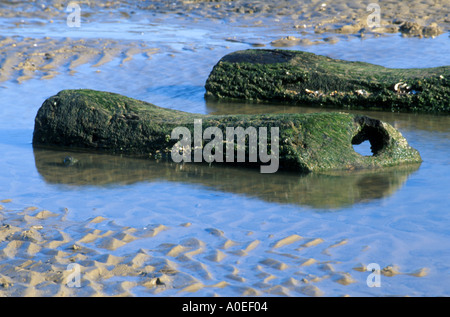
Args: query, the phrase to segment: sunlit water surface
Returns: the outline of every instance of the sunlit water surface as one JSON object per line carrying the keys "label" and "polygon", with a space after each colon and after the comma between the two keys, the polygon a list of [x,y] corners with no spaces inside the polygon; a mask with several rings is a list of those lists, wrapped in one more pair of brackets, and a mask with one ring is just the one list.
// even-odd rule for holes
{"label": "sunlit water surface", "polygon": [[[248,113],[333,111],[329,109],[291,107],[284,105],[260,105],[205,101],[203,97],[205,80],[215,63],[224,55],[235,50],[251,48],[250,44],[226,41],[231,36],[267,43],[286,34],[268,34],[264,28],[228,28],[223,25],[165,25],[122,20],[119,24],[109,23],[86,25],[79,29],[59,29],[54,25],[37,27],[5,28],[3,35],[71,37],[100,37],[141,41],[161,50],[150,59],[138,56],[122,66],[115,60],[96,69],[88,65],[80,66],[74,75],[63,73],[50,80],[32,79],[20,84],[11,81],[0,84],[0,199],[12,198],[15,208],[36,206],[50,210],[69,209],[69,219],[83,220],[100,215],[123,225],[141,227],[147,224],[161,223],[168,227],[178,227],[183,223],[192,223],[189,230],[170,230],[151,240],[128,244],[126,248],[154,248],[163,242],[174,243],[191,236],[215,244],[208,228],[221,229],[228,239],[243,243],[251,239],[263,241],[262,247],[250,256],[238,261],[230,255],[220,264],[203,260],[217,282],[226,278],[227,267],[237,267],[246,282],[229,281],[232,286],[251,286],[261,281],[252,271],[267,257],[286,263],[288,268],[283,270],[267,269],[281,283],[291,277],[299,279],[297,274],[301,269],[298,262],[280,252],[267,254],[273,241],[295,234],[311,239],[320,237],[328,245],[347,239],[347,244],[324,255],[319,247],[313,248],[301,256],[332,262],[343,271],[349,272],[357,282],[346,286],[329,280],[315,283],[327,296],[354,295],[404,295],[421,296],[450,295],[450,217],[449,212],[450,146],[450,118],[446,116],[358,111],[389,122],[400,130],[412,146],[420,151],[423,161],[422,165],[373,173],[351,174],[332,176],[309,175],[303,177],[282,172],[272,175],[263,175],[254,170],[215,166],[187,166],[184,170],[171,163],[141,160],[89,153],[73,153],[34,149],[31,144],[35,114],[45,99],[63,89],[88,88],[115,92],[173,109],[199,113]],[[425,67],[450,65],[448,34],[432,39],[401,38],[395,34],[379,38],[363,40],[356,38],[344,39],[335,44],[324,44],[294,48],[324,54],[334,58],[365,61],[390,67]],[[354,266],[375,262],[383,268],[394,263],[403,272],[411,272],[421,268],[430,269],[426,277],[401,275],[390,277],[382,276],[381,288],[370,288],[365,284],[368,274],[354,271]],[[81,164],[67,167],[60,164],[67,154],[78,157]],[[236,288],[224,288],[213,291],[221,296],[236,295]],[[204,289],[193,295],[208,296],[214,292]],[[147,296],[145,292],[136,291],[137,296]]]}

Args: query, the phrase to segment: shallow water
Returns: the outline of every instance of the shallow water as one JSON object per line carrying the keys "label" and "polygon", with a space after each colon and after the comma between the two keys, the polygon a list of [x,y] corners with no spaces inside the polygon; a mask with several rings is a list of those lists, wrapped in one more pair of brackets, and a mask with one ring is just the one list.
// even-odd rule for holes
{"label": "shallow water", "polygon": [[[33,22],[14,29],[7,21],[2,21],[2,36],[98,37],[140,41],[160,50],[149,59],[136,54],[131,61],[122,64],[121,56],[98,68],[84,63],[72,75],[64,71],[52,79],[31,79],[19,84],[13,80],[0,83],[0,199],[12,199],[14,208],[36,206],[50,210],[69,209],[68,219],[83,220],[100,215],[122,225],[140,227],[150,224],[160,224],[172,228],[154,238],[136,241],[114,252],[120,255],[139,248],[156,250],[164,243],[176,243],[194,237],[207,243],[206,250],[196,258],[205,270],[185,266],[180,259],[167,257],[206,285],[226,280],[230,287],[201,289],[194,293],[178,293],[172,289],[158,295],[232,296],[250,294],[244,290],[255,289],[259,295],[305,295],[288,287],[290,277],[298,281],[305,277],[326,275],[323,264],[332,264],[336,271],[350,274],[355,282],[345,286],[332,277],[313,283],[327,296],[354,295],[358,296],[387,295],[433,296],[450,295],[450,225],[448,184],[450,177],[450,116],[358,111],[388,122],[400,130],[410,144],[422,154],[423,164],[378,172],[299,176],[280,172],[274,175],[262,175],[258,171],[220,166],[178,166],[164,161],[144,160],[98,154],[35,149],[31,145],[35,114],[45,99],[63,89],[74,88],[90,88],[120,93],[165,107],[199,113],[246,113],[334,111],[329,109],[205,101],[203,86],[212,67],[224,55],[235,50],[251,48],[253,43],[262,43],[269,47],[272,40],[289,34],[285,29],[229,27],[215,21],[208,24],[173,20],[171,25],[123,19],[117,24],[96,22],[74,30],[55,23],[36,26]],[[356,37],[342,38],[338,43],[291,47],[343,59],[365,61],[389,67],[425,67],[450,65],[450,48],[448,34],[432,39],[403,38],[397,35],[362,40]],[[409,273],[426,267],[429,275],[420,277],[402,274],[391,277],[381,275],[381,288],[371,288],[365,283],[369,273],[354,270],[359,264],[378,263],[381,268],[395,264],[401,272]],[[256,240],[261,242],[248,256],[238,256],[234,252]],[[297,234],[305,239],[274,249],[276,241]],[[80,160],[74,166],[63,166],[62,161],[68,153]],[[210,260],[217,250],[227,255],[219,261]],[[303,248],[303,243],[318,238],[324,242]],[[145,290],[137,289],[133,293],[138,296],[153,295]],[[236,246],[224,247],[227,240],[234,241]],[[313,265],[305,265],[306,259],[314,259]],[[212,229],[222,231],[223,235],[217,236]],[[347,243],[330,248],[341,240]],[[188,228],[179,226],[184,223],[192,223]],[[234,35],[240,41],[229,41]]]}

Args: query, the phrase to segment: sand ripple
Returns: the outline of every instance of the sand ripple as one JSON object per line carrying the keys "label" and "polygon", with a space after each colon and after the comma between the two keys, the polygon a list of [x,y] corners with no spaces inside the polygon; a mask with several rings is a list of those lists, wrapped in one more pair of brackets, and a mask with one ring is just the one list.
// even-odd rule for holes
{"label": "sand ripple", "polygon": [[[151,224],[138,228],[122,226],[99,215],[81,222],[67,220],[70,211],[53,212],[33,207],[18,209],[10,208],[11,200],[3,200],[0,206],[0,296],[150,296],[154,295],[175,296],[189,296],[193,294],[205,296],[221,295],[248,296],[327,296],[323,283],[333,283],[337,286],[347,288],[354,284],[364,283],[368,273],[364,264],[354,265],[353,272],[338,270],[340,261],[329,251],[347,244],[348,240],[329,241],[316,237],[308,237],[295,233],[283,237],[276,234],[263,241],[245,235],[247,240],[237,241],[227,238],[227,232],[217,228],[202,228],[199,224],[181,225],[177,227],[169,227],[162,224]],[[425,268],[409,273],[402,273],[397,265],[389,265],[378,272],[384,277],[393,278],[397,275],[413,278],[426,276],[429,271]],[[315,248],[315,257],[307,256]]]}
{"label": "sand ripple", "polygon": [[134,58],[132,56],[141,55],[150,58],[153,53],[157,52],[157,49],[151,48],[144,43],[131,41],[104,39],[72,39],[68,38],[56,39],[47,37],[43,38],[36,38],[15,36],[3,37],[0,36],[0,53],[3,57],[0,61],[0,82],[11,80],[21,83],[31,78],[50,79],[62,72],[74,73],[79,66],[87,64],[97,68],[117,58],[120,59],[120,66]]}

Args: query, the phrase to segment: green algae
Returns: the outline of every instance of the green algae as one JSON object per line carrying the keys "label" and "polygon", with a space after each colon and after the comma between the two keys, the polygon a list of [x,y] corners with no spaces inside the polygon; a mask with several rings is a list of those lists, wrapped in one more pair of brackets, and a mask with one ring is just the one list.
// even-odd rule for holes
{"label": "green algae", "polygon": [[428,68],[394,69],[363,62],[355,62],[339,60],[306,52],[285,50],[250,49],[232,53],[225,56],[215,65],[206,82],[206,97],[263,101],[280,101],[298,105],[323,105],[351,109],[378,109],[392,111],[404,111],[446,113],[450,113],[450,66]]}
{"label": "green algae", "polygon": [[[279,147],[279,164],[280,168],[303,173],[387,167],[422,162],[418,151],[409,146],[405,138],[389,124],[365,116],[342,113],[280,114],[240,115],[208,115],[188,113],[159,107],[152,104],[112,93],[90,90],[64,90],[44,101],[36,116],[33,142],[33,146],[53,146],[88,149],[149,157],[170,157],[172,148],[179,140],[170,138],[172,131],[179,127],[185,127],[194,135],[194,119],[201,119],[203,130],[208,127],[218,127],[225,135],[227,127],[257,128],[266,128],[268,132],[273,128],[278,128],[279,136],[275,139],[267,132],[265,143],[270,150],[274,144]],[[355,152],[352,145],[361,143],[367,139],[371,144],[373,156],[364,156]],[[244,145],[247,160],[240,165],[260,166],[265,164],[259,158],[255,163],[248,160],[251,150],[248,142]],[[205,146],[208,141],[202,140],[201,147]],[[233,162],[237,162],[236,151]]]}

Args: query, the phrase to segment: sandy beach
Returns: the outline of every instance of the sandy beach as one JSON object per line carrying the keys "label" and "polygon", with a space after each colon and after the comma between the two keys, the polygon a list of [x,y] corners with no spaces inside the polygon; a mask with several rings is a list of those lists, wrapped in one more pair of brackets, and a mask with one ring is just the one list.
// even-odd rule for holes
{"label": "sandy beach", "polygon": [[79,39],[73,40],[69,38],[59,39],[53,39],[49,37],[42,38],[18,37],[5,37],[0,39],[0,49],[5,57],[1,66],[0,78],[0,82],[14,78],[19,84],[26,80],[37,77],[41,79],[50,79],[59,74],[62,69],[72,74],[76,73],[76,68],[80,66],[88,63],[93,67],[99,67],[120,56],[122,64],[132,59],[134,55],[139,54],[149,57],[159,49],[149,48],[140,43],[125,41],[104,40],[100,39]]}
{"label": "sandy beach", "polygon": [[[380,26],[369,27],[367,4],[355,0],[321,1],[126,1],[76,1],[81,7],[82,28],[70,29],[66,26],[67,1],[47,0],[40,3],[0,1],[0,25],[4,31],[0,36],[0,190],[0,297],[169,296],[409,296],[450,295],[449,276],[447,190],[441,185],[449,182],[449,117],[409,113],[371,112],[371,116],[385,120],[400,130],[423,155],[424,164],[407,170],[367,176],[363,174],[296,177],[280,174],[268,179],[249,171],[188,167],[172,168],[156,161],[150,165],[120,157],[107,157],[91,153],[74,153],[82,163],[69,168],[60,166],[67,153],[50,149],[33,149],[31,143],[35,114],[45,99],[63,89],[88,88],[118,92],[168,108],[191,112],[220,114],[245,113],[333,111],[325,107],[300,109],[288,106],[204,101],[204,83],[212,67],[224,55],[234,50],[259,47],[307,50],[334,57],[378,62],[386,66],[433,67],[444,61],[448,65],[445,54],[426,50],[431,47],[447,48],[450,25],[447,0],[380,1]],[[368,287],[370,273],[381,277],[381,287]],[[372,271],[370,263],[379,263],[379,271]],[[377,40],[395,43],[383,48]],[[403,51],[394,51],[401,43]]]}
{"label": "sandy beach", "polygon": [[[298,34],[283,36],[269,42],[259,41],[239,36],[227,36],[224,40],[251,44],[259,48],[268,45],[275,47],[290,47],[328,43],[333,44],[350,37],[368,38],[398,33],[406,37],[435,37],[450,30],[450,21],[444,0],[438,1],[414,0],[404,4],[389,0],[382,4],[379,21],[376,26],[371,25],[369,15],[374,12],[356,1],[335,1],[331,4],[324,1],[279,1],[275,2],[225,1],[178,1],[174,2],[158,1],[150,1],[136,4],[131,1],[77,1],[82,7],[81,18],[87,23],[103,20],[113,23],[136,20],[148,14],[158,14],[157,22],[171,24],[175,15],[177,23],[208,24],[223,20],[226,24],[243,26],[250,29],[270,25],[279,30],[294,31]],[[73,74],[78,66],[89,63],[92,67],[99,67],[117,57],[122,59],[122,63],[129,61],[137,54],[143,54],[149,58],[159,49],[145,46],[140,43],[130,41],[103,39],[57,39],[49,37],[39,38],[16,36],[2,36],[0,40],[0,52],[4,57],[0,65],[0,82],[13,78],[19,83],[36,76],[42,79],[51,79],[63,69]],[[0,18],[22,18],[14,23],[17,28],[33,26],[38,27],[66,22],[67,16],[65,1],[48,0],[39,6],[25,2],[14,6],[3,5]]]}
{"label": "sandy beach", "polygon": [[[199,228],[193,223],[183,223],[176,227],[168,227],[163,224],[150,224],[144,227],[124,227],[100,216],[76,222],[67,220],[68,210],[54,212],[31,206],[20,210],[9,208],[15,203],[9,199],[2,199],[0,209],[0,219],[2,223],[0,230],[0,296],[134,296],[137,289],[139,294],[189,296],[203,289],[213,297],[217,289],[230,288],[235,296],[324,296],[320,285],[326,279],[344,286],[357,282],[356,278],[367,275],[366,264],[356,262],[352,272],[338,271],[339,257],[335,256],[335,250],[344,247],[350,242],[346,239],[339,241],[327,241],[319,237],[303,237],[301,232],[280,238],[271,233],[265,242],[252,238],[252,232],[247,232],[247,241],[232,241],[220,228],[205,228],[205,233],[211,237],[207,242],[189,235]],[[398,265],[393,264],[381,269],[379,273],[386,277],[404,275],[416,278],[426,276],[428,268],[419,268],[412,272],[402,272]],[[253,258],[253,274],[260,281],[248,286],[247,278],[240,270],[241,262],[246,262],[248,258]],[[182,231],[185,238],[174,243],[169,240],[162,243],[157,237],[171,231]],[[320,259],[306,257],[307,251],[320,248]],[[286,270],[292,270],[292,277],[281,279],[276,275]],[[223,280],[217,280],[215,274],[219,269],[228,271]],[[232,258],[231,264],[223,264],[225,258]],[[133,248],[133,244],[145,245],[145,248]],[[195,277],[192,271],[201,276],[201,280]],[[259,249],[258,255],[253,254]],[[120,251],[126,249],[126,254]]]}

